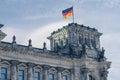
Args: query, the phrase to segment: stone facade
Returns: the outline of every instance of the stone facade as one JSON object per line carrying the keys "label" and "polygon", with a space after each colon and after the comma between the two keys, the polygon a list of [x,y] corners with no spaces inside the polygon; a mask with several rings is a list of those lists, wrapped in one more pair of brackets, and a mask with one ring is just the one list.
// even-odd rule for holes
{"label": "stone facade", "polygon": [[[32,42],[30,39],[28,46],[20,45],[16,43],[16,38],[14,35],[12,43],[6,42],[1,41],[6,35],[6,34],[1,31],[0,30],[0,80],[107,80],[108,68],[109,70],[111,62],[107,61],[105,56],[104,55],[105,51],[104,48],[100,49],[100,41],[99,39],[102,34],[103,33],[100,33],[94,28],[87,27],[83,25],[80,25],[76,23],[71,23],[66,26],[65,25],[62,29],[58,29],[58,31],[54,31],[48,38],[50,40],[51,50],[47,50],[46,45],[46,43],[43,43],[43,49],[37,48],[32,47]],[[1,27],[3,26],[2,24]]]}

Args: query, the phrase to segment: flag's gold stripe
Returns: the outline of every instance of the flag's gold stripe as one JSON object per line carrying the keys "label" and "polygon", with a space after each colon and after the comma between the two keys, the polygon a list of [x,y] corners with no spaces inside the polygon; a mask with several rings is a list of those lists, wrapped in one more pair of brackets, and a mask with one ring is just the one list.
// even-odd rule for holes
{"label": "flag's gold stripe", "polygon": [[68,13],[67,15],[63,16],[65,19],[68,18],[68,17],[73,15],[73,13]]}

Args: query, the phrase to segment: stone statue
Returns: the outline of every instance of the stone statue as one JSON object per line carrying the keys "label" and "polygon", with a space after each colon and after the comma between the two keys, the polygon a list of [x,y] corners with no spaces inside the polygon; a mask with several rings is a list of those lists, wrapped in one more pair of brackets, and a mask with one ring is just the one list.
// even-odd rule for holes
{"label": "stone statue", "polygon": [[85,42],[82,46],[82,54],[81,55],[85,57],[86,57],[87,53],[86,52],[86,45]]}
{"label": "stone statue", "polygon": [[12,43],[16,43],[16,36],[14,34]]}
{"label": "stone statue", "polygon": [[105,49],[102,47],[102,50],[100,54],[100,58],[104,58]]}
{"label": "stone statue", "polygon": [[32,46],[32,43],[31,45],[32,41],[33,40],[29,39],[29,43],[28,46]]}
{"label": "stone statue", "polygon": [[98,58],[98,60],[102,60],[104,57],[105,50],[102,46],[102,51],[99,51]]}
{"label": "stone statue", "polygon": [[43,45],[43,49],[46,49],[46,43],[44,41]]}

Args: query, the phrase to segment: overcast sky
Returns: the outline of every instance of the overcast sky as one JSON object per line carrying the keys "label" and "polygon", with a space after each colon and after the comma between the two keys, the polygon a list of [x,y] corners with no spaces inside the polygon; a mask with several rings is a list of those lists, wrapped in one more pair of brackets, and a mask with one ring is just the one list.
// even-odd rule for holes
{"label": "overcast sky", "polygon": [[103,35],[101,37],[101,47],[103,46],[106,50],[106,54],[105,54],[109,61],[112,61],[112,65],[108,76],[108,80],[119,80],[120,78],[120,31],[120,0],[0,0],[0,23],[6,25],[1,29],[7,34],[6,38],[2,41],[12,42],[12,36],[15,35],[16,35],[17,39],[17,43],[20,44],[27,45],[28,43],[28,41],[31,37],[32,41],[33,47],[37,47],[42,48],[42,44],[44,41],[47,42],[48,49],[49,47],[49,41],[45,38],[49,36],[52,31],[62,27],[63,26],[67,25],[67,24],[72,22],[72,18],[71,17],[67,19],[63,19],[61,12],[65,9],[72,6],[73,4],[74,8],[75,22],[77,22],[79,24],[83,24],[90,27],[98,29],[98,31],[103,33]]}

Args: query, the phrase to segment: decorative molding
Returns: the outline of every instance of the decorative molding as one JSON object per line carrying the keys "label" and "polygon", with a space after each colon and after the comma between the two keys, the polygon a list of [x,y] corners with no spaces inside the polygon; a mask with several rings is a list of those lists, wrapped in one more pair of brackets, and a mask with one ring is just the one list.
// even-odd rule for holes
{"label": "decorative molding", "polygon": [[27,65],[24,63],[19,63],[21,64],[17,65],[18,69],[19,67],[23,68],[27,68]]}
{"label": "decorative molding", "polygon": [[9,61],[3,60],[0,62],[0,65],[4,65],[2,64],[10,66],[11,65]]}
{"label": "decorative molding", "polygon": [[34,71],[38,70],[36,71],[42,71],[44,69],[40,66],[38,65],[33,67]]}
{"label": "decorative molding", "polygon": [[67,69],[66,69],[61,73],[64,75],[70,75],[70,71]]}
{"label": "decorative molding", "polygon": [[53,74],[57,73],[57,72],[56,68],[53,67],[49,69],[48,72],[51,73],[55,73]]}

